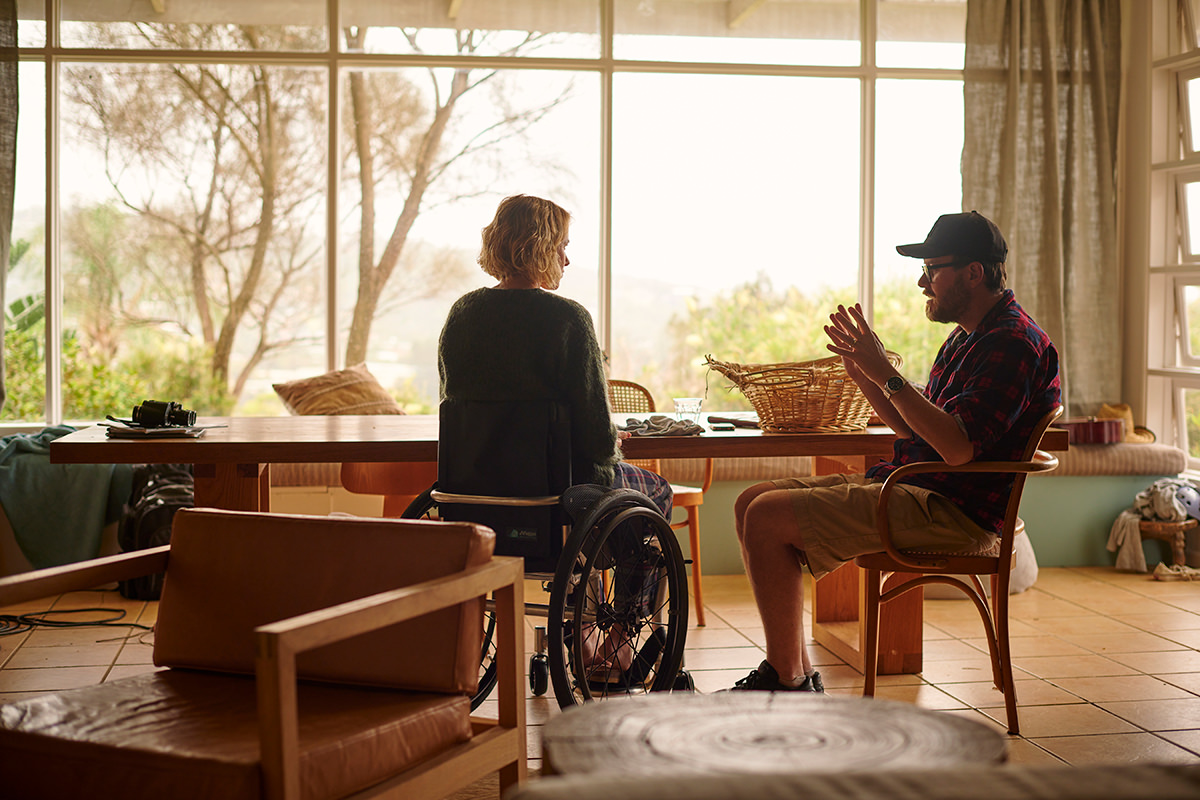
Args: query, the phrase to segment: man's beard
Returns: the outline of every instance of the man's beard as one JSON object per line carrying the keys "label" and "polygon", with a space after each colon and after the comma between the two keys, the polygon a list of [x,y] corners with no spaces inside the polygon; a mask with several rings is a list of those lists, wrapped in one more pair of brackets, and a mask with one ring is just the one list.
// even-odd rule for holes
{"label": "man's beard", "polygon": [[969,304],[969,294],[966,288],[960,281],[956,281],[952,286],[944,290],[940,296],[928,298],[925,309],[926,316],[930,321],[938,323],[957,323],[965,312]]}

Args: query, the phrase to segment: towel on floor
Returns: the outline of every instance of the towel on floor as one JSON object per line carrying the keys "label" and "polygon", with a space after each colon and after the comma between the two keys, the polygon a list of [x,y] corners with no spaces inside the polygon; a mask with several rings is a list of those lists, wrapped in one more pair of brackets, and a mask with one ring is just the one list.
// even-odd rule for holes
{"label": "towel on floor", "polygon": [[50,464],[49,459],[49,442],[76,430],[69,425],[47,427],[37,434],[17,434],[0,438],[0,501],[19,547],[32,566],[39,569],[87,560],[99,556],[103,527],[119,519],[130,492],[132,469],[130,465],[96,464]]}

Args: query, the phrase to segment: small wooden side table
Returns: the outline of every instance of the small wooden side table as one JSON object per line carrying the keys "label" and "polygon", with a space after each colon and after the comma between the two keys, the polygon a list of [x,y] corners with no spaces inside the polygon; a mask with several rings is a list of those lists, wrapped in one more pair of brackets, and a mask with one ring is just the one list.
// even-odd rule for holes
{"label": "small wooden side table", "polygon": [[1182,566],[1186,565],[1185,556],[1185,548],[1186,532],[1200,524],[1196,519],[1188,518],[1180,522],[1143,520],[1138,523],[1142,539],[1156,539],[1168,542],[1171,546],[1173,565]]}

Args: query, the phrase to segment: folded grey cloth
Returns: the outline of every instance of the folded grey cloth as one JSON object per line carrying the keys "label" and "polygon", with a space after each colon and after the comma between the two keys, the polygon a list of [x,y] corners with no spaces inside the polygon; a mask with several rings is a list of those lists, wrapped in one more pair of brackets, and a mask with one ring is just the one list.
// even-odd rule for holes
{"label": "folded grey cloth", "polygon": [[678,420],[665,415],[653,415],[646,419],[627,418],[627,424],[620,429],[630,433],[635,436],[685,436],[698,435],[704,433],[704,428],[695,422],[688,420]]}

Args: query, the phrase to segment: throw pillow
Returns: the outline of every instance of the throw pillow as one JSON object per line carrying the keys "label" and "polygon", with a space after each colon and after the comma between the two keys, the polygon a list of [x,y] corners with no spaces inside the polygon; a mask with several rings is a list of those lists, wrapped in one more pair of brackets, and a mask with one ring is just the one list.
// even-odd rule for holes
{"label": "throw pillow", "polygon": [[404,414],[403,410],[362,363],[342,370],[337,370],[313,377],[272,385],[290,413],[296,415],[351,415]]}

